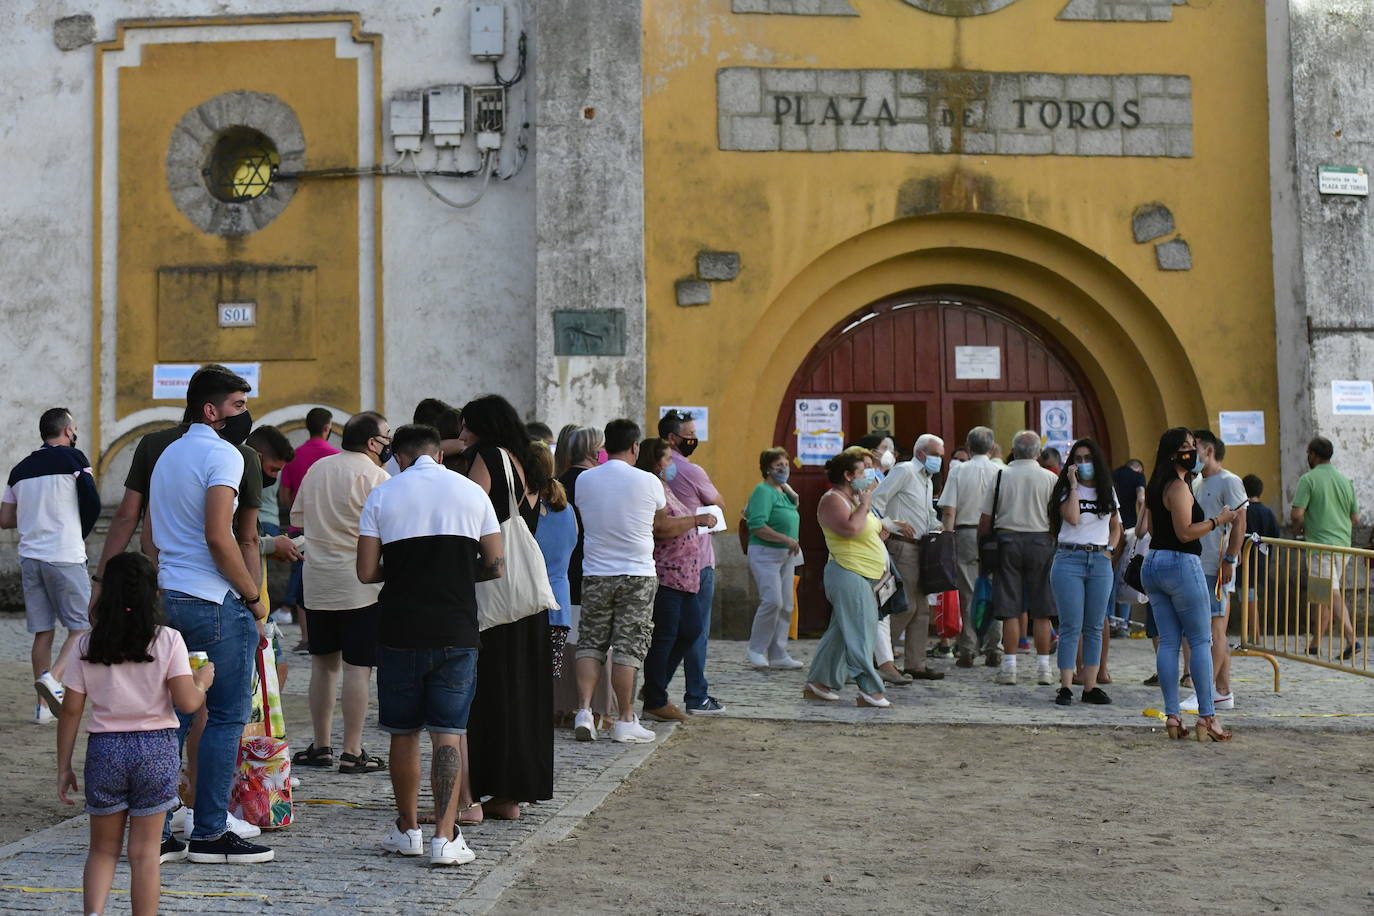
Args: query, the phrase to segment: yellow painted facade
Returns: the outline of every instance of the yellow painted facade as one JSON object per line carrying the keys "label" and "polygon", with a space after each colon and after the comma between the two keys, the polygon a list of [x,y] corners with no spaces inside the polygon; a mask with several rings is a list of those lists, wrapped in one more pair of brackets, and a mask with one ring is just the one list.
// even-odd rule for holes
{"label": "yellow painted facade", "polygon": [[[1233,448],[1227,459],[1232,470],[1278,479],[1278,422],[1270,235],[1264,10],[1252,0],[1226,0],[1175,8],[1172,23],[1056,22],[1065,0],[1022,0],[994,14],[963,19],[932,15],[893,0],[851,0],[858,17],[733,14],[729,0],[645,0],[644,85],[648,413],[656,420],[658,404],[708,404],[711,440],[698,453],[734,510],[757,479],[754,456],[770,444],[790,381],[818,341],[853,312],[892,294],[934,286],[965,287],[996,299],[1053,338],[1076,360],[1100,403],[1116,462],[1130,454],[1151,461],[1159,433],[1169,425],[1217,425],[1219,411],[1264,410],[1268,445]],[[1192,79],[1193,154],[1191,158],[954,155],[887,152],[721,152],[715,115],[717,69],[739,66],[820,69],[924,69],[1087,74],[1184,74]],[[1166,203],[1193,254],[1192,270],[1168,272],[1158,269],[1153,245],[1134,242],[1130,220],[1137,205]],[[687,309],[676,305],[674,282],[691,274],[700,250],[739,251],[743,270],[734,282],[713,284],[711,304]]]}
{"label": "yellow painted facade", "polygon": [[[336,58],[333,40],[163,44],[146,47],[141,65],[122,74],[119,107],[119,163],[120,181],[118,387],[117,410],[121,416],[148,405],[154,363],[262,361],[263,397],[253,405],[258,412],[300,402],[358,404],[358,196],[355,182],[316,182],[300,187],[288,207],[268,226],[242,237],[222,237],[199,230],[178,211],[169,192],[163,163],[171,130],[187,111],[224,92],[244,90],[275,94],[295,111],[306,137],[307,159],[313,169],[357,165],[357,60]],[[278,270],[257,272],[256,289],[223,289],[224,298],[260,298],[258,328],[218,328],[216,321],[216,275],[158,275],[165,268],[230,268],[243,265],[270,266]],[[191,313],[175,305],[192,300],[205,308]]]}

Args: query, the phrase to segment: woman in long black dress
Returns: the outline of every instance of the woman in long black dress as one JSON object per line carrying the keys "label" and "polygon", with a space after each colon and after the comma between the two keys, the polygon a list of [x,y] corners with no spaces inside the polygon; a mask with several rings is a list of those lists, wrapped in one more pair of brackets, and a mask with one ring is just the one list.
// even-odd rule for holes
{"label": "woman in long black dress", "polygon": [[[469,792],[462,793],[473,802],[461,814],[462,822],[475,823],[486,817],[505,820],[520,817],[519,803],[551,799],[553,784],[552,668],[548,612],[544,611],[482,632],[477,669],[477,685],[470,713],[467,739]],[[514,499],[520,515],[533,534],[539,521],[537,493],[544,487],[536,464],[528,460],[528,434],[513,405],[498,395],[485,395],[462,408],[462,433],[469,478],[487,490],[500,523],[509,519],[510,497],[502,460],[503,450],[511,461]]]}

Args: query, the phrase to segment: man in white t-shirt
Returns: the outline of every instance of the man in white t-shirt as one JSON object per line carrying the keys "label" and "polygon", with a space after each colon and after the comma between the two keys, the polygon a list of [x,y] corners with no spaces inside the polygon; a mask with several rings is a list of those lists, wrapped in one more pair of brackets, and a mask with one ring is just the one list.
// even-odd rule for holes
{"label": "man in white t-shirt", "polygon": [[576,661],[576,674],[579,702],[574,725],[577,740],[593,740],[596,736],[591,700],[609,649],[613,648],[612,685],[619,706],[619,719],[612,728],[612,740],[625,743],[647,743],[656,739],[653,732],[640,726],[634,711],[633,692],[635,676],[649,648],[653,630],[653,606],[659,580],[653,554],[655,525],[667,520],[666,496],[660,479],[635,467],[641,430],[633,421],[619,418],[605,427],[606,464],[586,471],[578,478],[575,503],[582,519],[584,538],[582,605]]}

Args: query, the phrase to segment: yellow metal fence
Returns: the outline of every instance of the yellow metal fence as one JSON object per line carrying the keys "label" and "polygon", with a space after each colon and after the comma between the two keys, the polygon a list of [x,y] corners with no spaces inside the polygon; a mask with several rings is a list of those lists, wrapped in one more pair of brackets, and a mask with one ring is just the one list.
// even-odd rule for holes
{"label": "yellow metal fence", "polygon": [[1241,649],[1233,654],[1275,656],[1374,678],[1370,665],[1371,575],[1374,570],[1374,551],[1322,545],[1284,539],[1252,538],[1243,547],[1238,597],[1241,610]]}

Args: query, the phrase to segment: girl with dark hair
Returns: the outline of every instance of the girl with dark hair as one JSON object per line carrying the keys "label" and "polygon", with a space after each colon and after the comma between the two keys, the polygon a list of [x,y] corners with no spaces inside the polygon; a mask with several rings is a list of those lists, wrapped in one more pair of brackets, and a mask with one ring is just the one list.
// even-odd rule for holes
{"label": "girl with dark hair", "polygon": [[538,440],[531,440],[531,465],[538,465],[541,473],[547,480],[544,489],[539,494],[540,523],[536,531],[536,540],[544,557],[546,570],[559,610],[549,610],[553,678],[561,679],[566,641],[571,625],[571,603],[568,573],[570,558],[578,539],[580,529],[573,509],[562,484],[553,474],[555,457],[546,444]]}
{"label": "girl with dark hair", "polygon": [[90,817],[90,848],[84,874],[84,913],[104,911],[128,825],[132,907],[135,914],[155,914],[160,896],[160,861],[186,858],[186,847],[175,841],[160,850],[166,813],[178,804],[179,753],[175,707],[188,716],[201,708],[214,676],[214,664],[207,662],[193,674],[181,633],[161,624],[156,574],[150,561],[141,554],[119,553],[107,562],[90,632],[78,643],[78,660],[69,667],[58,730],[58,796],[65,805],[75,803],[68,793],[79,789],[71,764],[76,737],[89,696],[91,713],[84,777],[86,810]]}
{"label": "girl with dark hair", "polygon": [[[486,817],[514,820],[520,816],[519,802],[549,800],[553,789],[553,682],[549,612],[544,611],[482,631],[477,670],[477,685],[469,717],[463,786],[460,795],[459,825],[474,825]],[[489,494],[499,523],[508,521],[512,504],[536,539],[540,518],[539,495],[549,482],[544,463],[531,460],[529,436],[515,408],[500,395],[485,395],[463,406],[461,439],[468,468],[467,476]],[[508,458],[511,470],[509,480],[504,469]]]}
{"label": "girl with dark hair", "polygon": [[1086,438],[1075,441],[1060,471],[1048,505],[1052,531],[1059,541],[1049,577],[1059,614],[1058,664],[1061,683],[1054,702],[1065,707],[1073,702],[1071,689],[1081,635],[1083,660],[1081,702],[1106,705],[1112,701],[1097,684],[1105,621],[1113,580],[1111,555],[1120,541],[1122,528],[1108,463],[1094,440]]}
{"label": "girl with dark hair", "polygon": [[[1180,716],[1178,669],[1180,641],[1186,635],[1191,648],[1194,684],[1212,685],[1210,601],[1200,559],[1202,536],[1233,520],[1236,514],[1229,506],[1212,519],[1206,519],[1190,488],[1191,478],[1202,469],[1195,438],[1185,426],[1166,430],[1159,442],[1154,468],[1147,488],[1145,514],[1141,522],[1142,532],[1151,534],[1150,551],[1143,564],[1141,576],[1160,636],[1157,657],[1157,670],[1164,701],[1168,734],[1172,739],[1189,736]],[[1216,724],[1211,689],[1199,690],[1199,716],[1195,733],[1198,741],[1227,741],[1233,736]]]}

